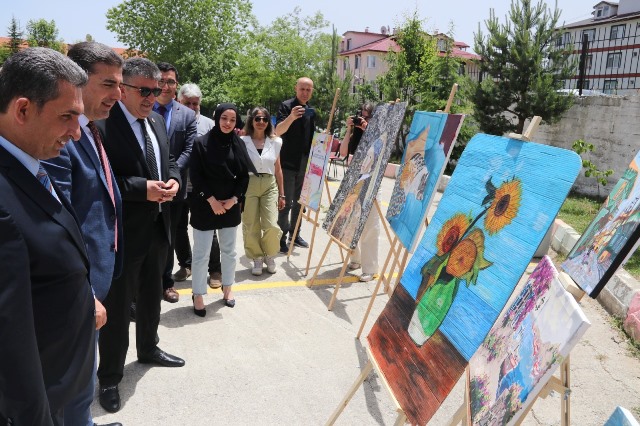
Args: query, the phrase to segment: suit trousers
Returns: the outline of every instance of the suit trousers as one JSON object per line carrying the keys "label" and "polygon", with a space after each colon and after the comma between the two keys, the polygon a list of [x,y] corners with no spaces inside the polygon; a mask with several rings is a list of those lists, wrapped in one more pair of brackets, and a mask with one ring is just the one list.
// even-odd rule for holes
{"label": "suit trousers", "polygon": [[137,238],[149,242],[144,252],[134,252],[127,250],[128,246],[126,238],[123,271],[119,278],[113,281],[109,292],[103,304],[107,310],[109,318],[105,326],[100,330],[99,347],[100,360],[97,375],[101,386],[115,386],[122,380],[125,360],[129,344],[130,306],[132,301],[136,299],[136,345],[138,358],[150,355],[156,348],[156,337],[160,316],[162,293],[161,279],[169,245],[161,216],[157,216],[156,221],[137,233],[133,230],[126,234],[129,239]]}
{"label": "suit trousers", "polygon": [[[73,401],[66,405],[64,409],[64,426],[94,426],[94,424],[91,412],[91,405],[93,402],[95,390],[96,378],[96,373],[98,358],[97,353],[94,364],[93,373],[86,387],[75,397]],[[97,352],[98,348],[97,348],[100,330],[96,330],[95,351]]]}
{"label": "suit trousers", "polygon": [[[190,191],[187,194],[187,202],[182,202],[181,212],[178,215],[176,222],[177,227],[175,239],[175,253],[180,267],[192,269],[192,254],[191,245],[188,232],[189,220],[189,200],[192,196]],[[216,272],[221,273],[220,250],[217,234],[214,232],[208,265],[208,270],[210,274]],[[173,268],[173,262],[170,267]]]}
{"label": "suit trousers", "polygon": [[285,240],[288,232],[291,238],[302,206],[298,203],[301,193],[308,160],[308,156],[303,156],[298,170],[282,169],[283,173],[283,178],[284,194],[286,198],[286,203],[284,208],[278,212],[278,224],[283,232],[281,240]]}
{"label": "suit trousers", "polygon": [[278,198],[278,186],[274,175],[268,174],[263,174],[259,176],[251,175],[245,198],[244,210],[242,214],[242,224],[245,254],[250,259],[256,259],[265,256],[272,256],[278,253],[280,246],[279,242],[282,232],[277,223],[278,212],[277,208]]}

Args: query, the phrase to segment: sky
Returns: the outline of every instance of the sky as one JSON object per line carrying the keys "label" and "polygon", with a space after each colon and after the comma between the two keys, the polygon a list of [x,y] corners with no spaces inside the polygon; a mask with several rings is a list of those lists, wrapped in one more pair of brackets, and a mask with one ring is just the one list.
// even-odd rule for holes
{"label": "sky", "polygon": [[[454,38],[473,46],[473,34],[477,31],[479,22],[484,22],[489,16],[489,10],[492,6],[502,22],[510,7],[511,0],[492,0],[487,2],[475,0],[442,1],[424,0],[370,0],[360,1],[328,0],[315,1],[305,0],[275,0],[269,1],[253,0],[253,11],[262,25],[267,25],[276,18],[291,13],[296,6],[301,7],[301,16],[309,16],[318,11],[322,12],[326,20],[335,25],[339,35],[349,30],[364,31],[367,26],[371,32],[380,32],[381,26],[397,27],[404,21],[403,17],[417,9],[419,16],[426,20],[425,28],[429,31],[447,32],[451,22],[454,27]],[[12,16],[16,16],[23,30],[30,19],[54,19],[64,42],[71,43],[85,39],[86,34],[91,34],[96,40],[114,47],[125,47],[106,27],[106,10],[122,2],[118,0],[64,0],[55,2],[50,0],[0,0],[0,35],[5,36]],[[569,23],[589,18],[593,7],[599,1],[569,0],[557,0],[558,7],[562,10],[561,22]],[[545,0],[552,8],[555,2],[551,0]],[[393,4],[393,11],[388,7]],[[329,25],[327,32],[332,31]]]}

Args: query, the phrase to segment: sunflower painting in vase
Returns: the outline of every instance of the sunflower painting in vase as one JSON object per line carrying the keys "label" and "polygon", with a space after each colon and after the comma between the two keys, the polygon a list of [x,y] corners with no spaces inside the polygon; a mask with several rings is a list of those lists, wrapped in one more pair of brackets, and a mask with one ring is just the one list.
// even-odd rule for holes
{"label": "sunflower painting in vase", "polygon": [[485,186],[487,194],[482,203],[483,210],[475,217],[469,214],[457,213],[446,220],[437,234],[436,245],[437,253],[423,265],[420,271],[422,277],[416,299],[416,307],[408,327],[408,334],[418,346],[422,346],[438,329],[444,320],[455,299],[461,284],[468,286],[476,285],[480,272],[491,267],[494,263],[485,257],[485,232],[492,237],[512,222],[517,215],[521,203],[522,191],[521,181],[515,177],[501,183],[497,188],[490,177]]}

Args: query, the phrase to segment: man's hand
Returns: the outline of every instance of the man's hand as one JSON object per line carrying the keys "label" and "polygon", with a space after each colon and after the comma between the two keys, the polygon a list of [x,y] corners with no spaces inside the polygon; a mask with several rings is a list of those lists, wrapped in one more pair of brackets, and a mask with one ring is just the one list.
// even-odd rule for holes
{"label": "man's hand", "polygon": [[95,306],[95,314],[96,326],[96,330],[98,330],[106,324],[107,320],[107,313],[106,309],[98,299],[94,298]]}
{"label": "man's hand", "polygon": [[292,118],[292,120],[295,120],[303,116],[305,111],[305,107],[300,105],[293,107],[290,115],[288,116]]}
{"label": "man's hand", "polygon": [[172,201],[179,189],[179,185],[177,181],[174,179],[170,179],[165,183],[164,188],[165,192],[163,194],[163,201]]}
{"label": "man's hand", "polygon": [[165,201],[164,196],[166,192],[165,187],[165,183],[161,181],[157,181],[147,180],[147,200],[149,201],[161,203]]}

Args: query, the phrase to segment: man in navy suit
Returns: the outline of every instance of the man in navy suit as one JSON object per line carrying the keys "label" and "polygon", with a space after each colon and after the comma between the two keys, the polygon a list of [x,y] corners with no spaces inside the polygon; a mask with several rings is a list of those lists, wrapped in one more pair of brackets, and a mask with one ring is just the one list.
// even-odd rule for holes
{"label": "man in navy suit", "polygon": [[4,63],[0,72],[0,201],[0,266],[4,272],[0,289],[0,423],[18,425],[61,425],[65,424],[64,409],[89,383],[95,359],[95,329],[94,300],[89,281],[89,262],[78,222],[64,194],[49,177],[39,160],[55,157],[70,139],[77,140],[80,136],[79,117],[83,111],[81,88],[87,81],[87,74],[70,59],[48,48],[29,48],[14,54]]}
{"label": "man in navy suit", "polygon": [[[82,91],[84,114],[80,116],[81,137],[79,141],[68,143],[60,152],[60,156],[50,159],[44,166],[72,205],[78,218],[90,261],[90,281],[95,295],[97,330],[107,321],[107,313],[102,304],[108,293],[113,278],[119,276],[122,266],[122,206],[120,194],[100,137],[96,132],[93,121],[108,118],[111,107],[121,98],[122,69],[123,59],[106,45],[94,42],[82,42],[74,45],[68,52],[68,56],[88,73],[89,81]],[[65,426],[94,426],[90,409],[94,394],[95,374],[85,390],[75,401],[65,407]]]}
{"label": "man in navy suit", "polygon": [[104,304],[109,315],[109,322],[100,330],[99,345],[100,360],[97,373],[100,384],[100,405],[109,412],[117,412],[121,407],[118,385],[123,377],[125,360],[129,344],[130,304],[136,299],[136,345],[138,361],[170,367],[182,367],[185,361],[167,353],[157,347],[156,339],[160,316],[162,293],[161,277],[165,266],[170,240],[170,210],[165,202],[173,200],[181,184],[179,170],[171,154],[164,119],[152,111],[155,100],[162,90],[157,86],[161,73],[154,63],[145,58],[135,57],[124,62],[121,100],[113,106],[107,119],[98,121],[97,125],[123,200],[124,259],[121,276],[113,280]]}
{"label": "man in navy suit", "polygon": [[176,232],[187,194],[186,187],[188,167],[193,144],[197,135],[197,126],[195,112],[175,100],[178,82],[178,72],[174,66],[164,61],[156,64],[162,73],[159,85],[163,90],[157,98],[153,109],[165,119],[167,132],[170,143],[170,152],[173,156],[179,169],[183,184],[175,197],[169,204],[171,220],[171,242],[163,275],[163,297],[166,302],[174,303],[179,300],[179,295],[174,287],[174,282],[172,275],[174,264],[174,250],[176,238]]}

